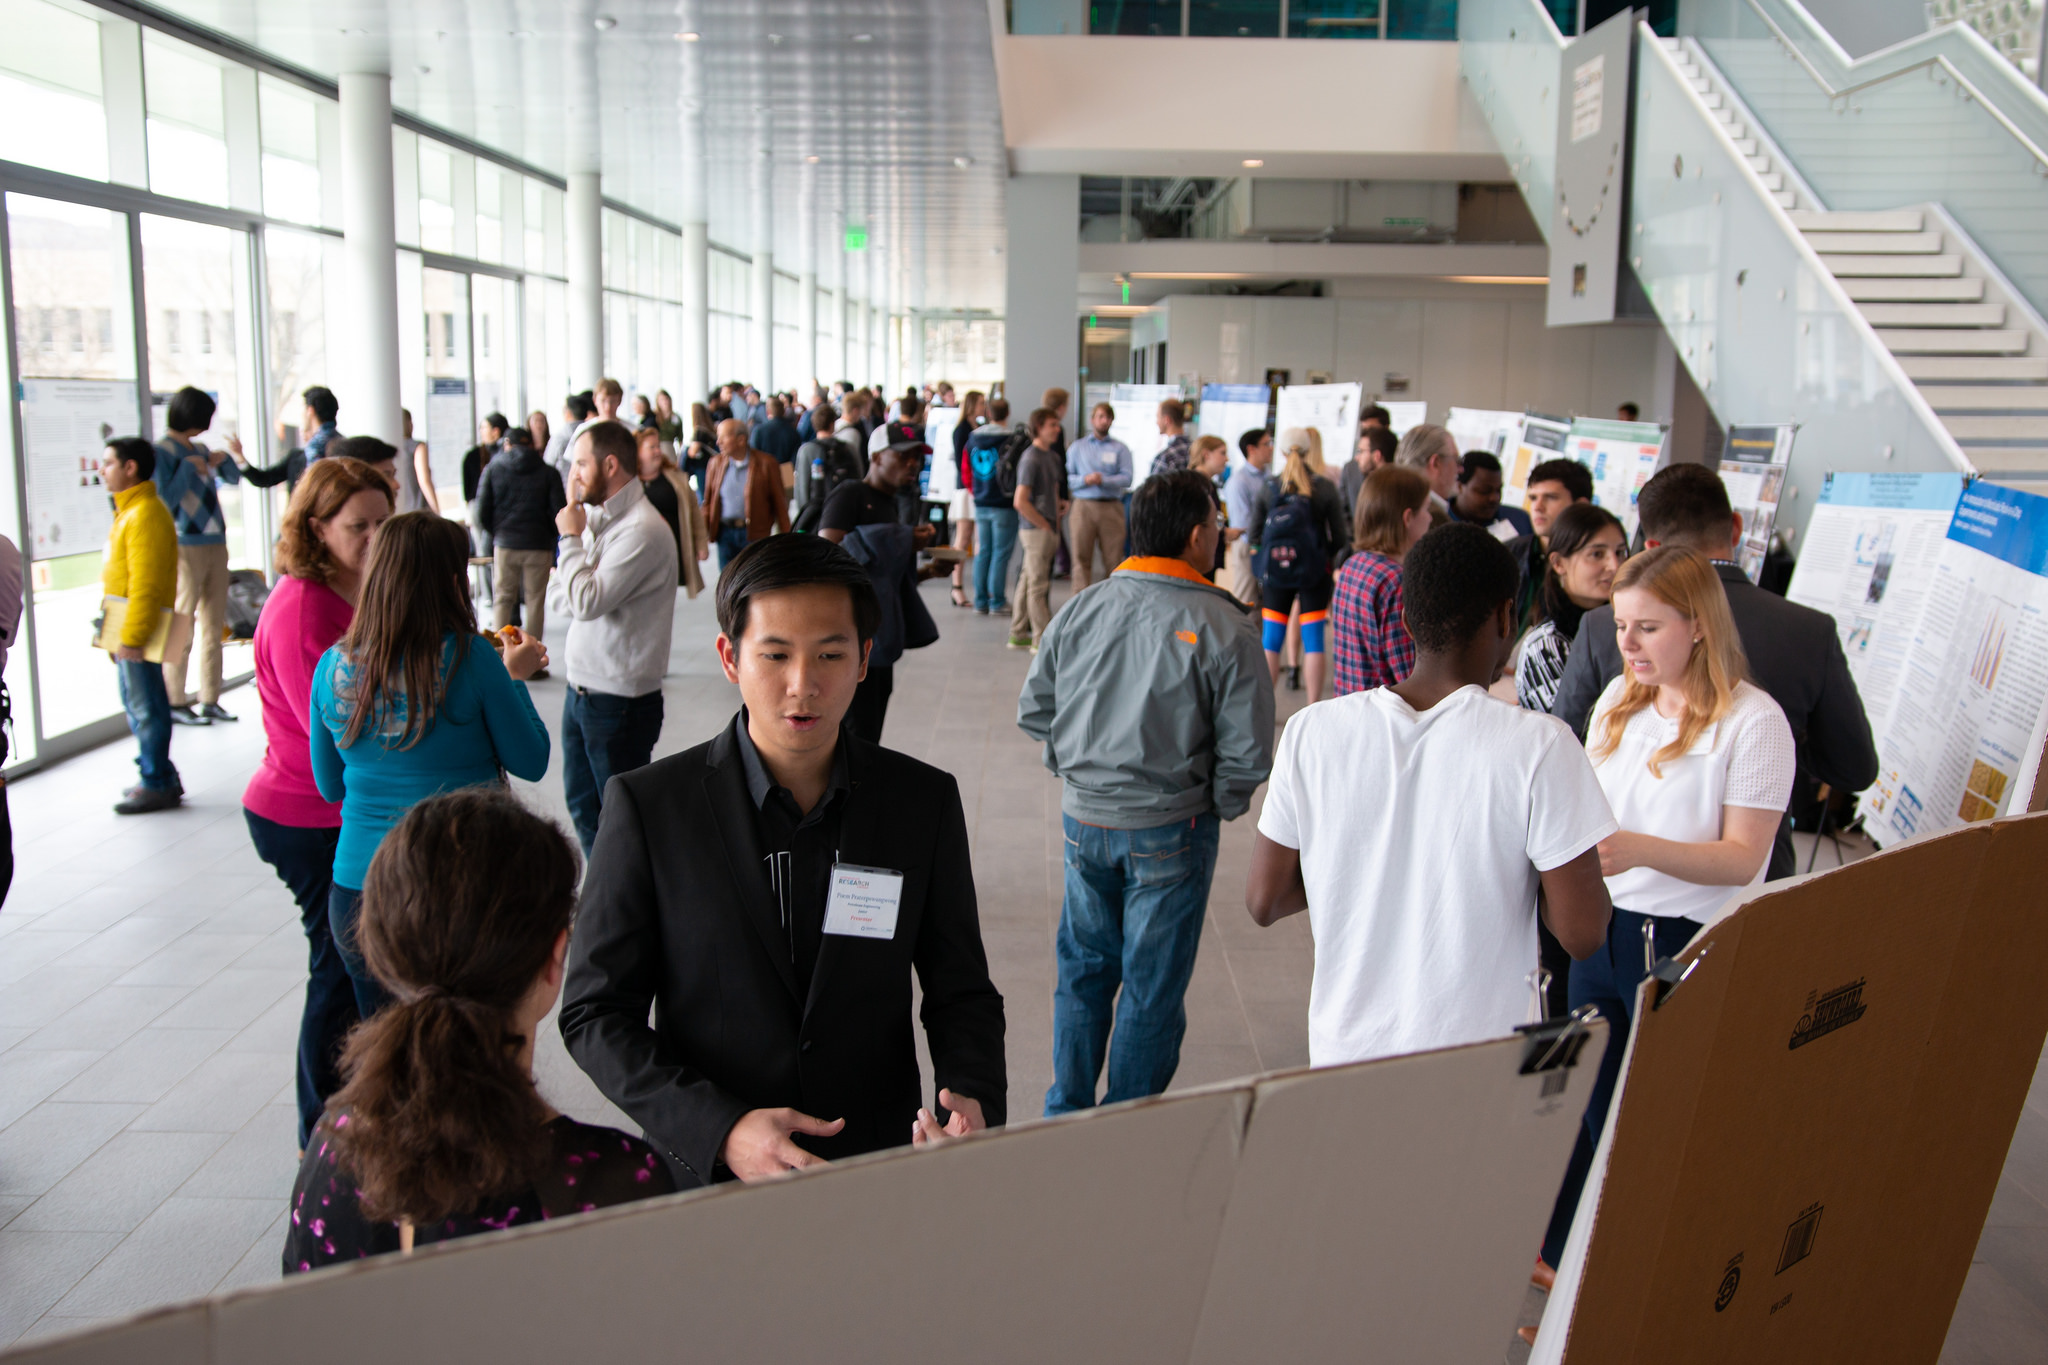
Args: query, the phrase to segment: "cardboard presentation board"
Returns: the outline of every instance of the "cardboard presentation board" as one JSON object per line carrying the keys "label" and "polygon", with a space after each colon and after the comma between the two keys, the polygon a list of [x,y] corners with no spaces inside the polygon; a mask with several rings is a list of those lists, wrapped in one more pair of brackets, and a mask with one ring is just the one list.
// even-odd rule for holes
{"label": "cardboard presentation board", "polygon": [[1569,1249],[1531,1362],[1604,1365],[1632,1362],[1934,1362],[1939,1355],[2048,1032],[2048,917],[2038,913],[2038,871],[2048,860],[2048,814],[1979,824],[1756,894],[1679,955],[1694,970],[1653,1009],[1654,979],[1639,1004],[1623,1088],[1610,1124],[1606,1178],[1581,1207],[1581,1222],[1598,1201],[1581,1263]]}
{"label": "cardboard presentation board", "polygon": [[928,1152],[904,1150],[753,1188],[727,1186],[319,1272],[23,1349],[16,1358],[41,1365],[254,1365],[446,1360],[543,1365],[586,1359],[921,1361],[963,1351],[985,1361],[1162,1362],[1246,1358],[1233,1343],[1286,1341],[1289,1360],[1355,1360],[1361,1342],[1454,1343],[1460,1350],[1399,1350],[1386,1359],[1468,1359],[1498,1351],[1511,1334],[1527,1275],[1606,1035],[1596,1023],[1572,1069],[1521,1074],[1533,1045],[1522,1038],[1227,1085],[1007,1130]]}
{"label": "cardboard presentation board", "polygon": [[1786,597],[1833,616],[1848,664],[1875,736],[1881,744],[1884,724],[1964,481],[1960,474],[1917,473],[1905,474],[1834,473],[1827,476],[1810,518]]}
{"label": "cardboard presentation board", "polygon": [[[1362,386],[1356,383],[1282,386],[1278,392],[1275,420],[1276,437],[1290,427],[1312,428],[1320,434],[1325,470],[1335,471],[1353,455],[1357,440],[1358,416],[1361,406]],[[1276,474],[1279,453],[1276,448]]]}

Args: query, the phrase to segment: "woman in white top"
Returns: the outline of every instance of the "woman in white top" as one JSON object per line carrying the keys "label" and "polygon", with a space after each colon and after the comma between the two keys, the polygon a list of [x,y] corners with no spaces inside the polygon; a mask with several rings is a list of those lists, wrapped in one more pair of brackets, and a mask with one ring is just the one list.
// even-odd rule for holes
{"label": "woman in white top", "polygon": [[1599,845],[1602,868],[1614,908],[1606,946],[1571,967],[1569,1002],[1574,1009],[1591,1002],[1609,1021],[1612,1032],[1543,1248],[1546,1266],[1556,1267],[1607,1112],[1638,989],[1646,973],[1646,925],[1657,957],[1676,955],[1744,887],[1762,878],[1794,778],[1794,740],[1784,713],[1770,696],[1752,684],[1719,578],[1705,556],[1668,544],[1629,559],[1615,577],[1612,601],[1623,672],[1602,693],[1587,725],[1587,750],[1620,830]]}

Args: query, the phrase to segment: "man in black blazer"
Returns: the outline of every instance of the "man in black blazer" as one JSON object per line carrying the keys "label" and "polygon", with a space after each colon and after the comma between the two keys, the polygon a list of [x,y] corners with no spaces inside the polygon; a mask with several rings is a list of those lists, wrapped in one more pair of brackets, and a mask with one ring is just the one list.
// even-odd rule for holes
{"label": "man in black blazer", "polygon": [[[1711,558],[1724,586],[1732,618],[1742,641],[1753,681],[1777,701],[1793,730],[1801,769],[1838,790],[1860,792],[1876,779],[1879,762],[1868,720],[1841,646],[1834,620],[1825,613],[1787,601],[1752,584],[1734,560],[1743,527],[1717,474],[1701,465],[1678,464],[1661,471],[1645,484],[1637,501],[1640,524],[1646,545],[1675,544],[1692,548]],[[1551,712],[1584,737],[1591,711],[1606,685],[1622,672],[1611,605],[1584,614]],[[1788,819],[1782,819],[1767,871],[1768,880],[1789,876],[1796,870]]]}
{"label": "man in black blazer", "polygon": [[[572,937],[560,1019],[568,1050],[608,1098],[639,1123],[685,1186],[764,1178],[827,1160],[1003,1124],[1006,1105],[1003,1000],[990,979],[980,934],[964,816],[953,776],[852,735],[841,724],[862,675],[880,611],[867,574],[843,549],[814,536],[775,536],[749,545],[719,576],[720,660],[746,706],[711,742],[616,778],[609,784]],[[938,1094],[924,1110],[910,1010],[915,969]],[[888,872],[901,876],[891,920]]]}

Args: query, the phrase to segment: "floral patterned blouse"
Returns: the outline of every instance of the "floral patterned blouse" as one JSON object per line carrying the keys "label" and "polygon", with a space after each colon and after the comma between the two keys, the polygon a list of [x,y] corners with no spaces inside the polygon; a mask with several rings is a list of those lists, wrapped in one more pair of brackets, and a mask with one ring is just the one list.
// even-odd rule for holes
{"label": "floral patterned blouse", "polygon": [[[673,1178],[652,1146],[612,1128],[585,1125],[560,1115],[546,1125],[554,1144],[554,1159],[533,1187],[488,1199],[471,1212],[415,1229],[415,1247],[626,1203],[673,1192]],[[353,1179],[339,1166],[331,1131],[348,1123],[349,1115],[330,1113],[313,1133],[293,1192],[282,1268],[286,1275],[400,1250],[400,1229],[396,1223],[370,1220],[361,1212]]]}

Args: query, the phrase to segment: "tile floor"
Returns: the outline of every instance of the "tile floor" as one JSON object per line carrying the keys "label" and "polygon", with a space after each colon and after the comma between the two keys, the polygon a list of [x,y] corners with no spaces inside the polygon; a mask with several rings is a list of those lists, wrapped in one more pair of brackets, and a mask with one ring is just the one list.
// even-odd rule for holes
{"label": "tile floor", "polygon": [[[133,777],[131,745],[115,744],[17,782],[10,791],[19,872],[0,919],[0,1345],[275,1276],[295,1155],[291,1080],[305,950],[294,905],[249,845],[238,798],[263,746],[255,693],[244,687],[226,698],[241,724],[177,732],[173,750],[189,792],[183,810],[123,821],[108,806]],[[948,608],[939,584],[926,588],[945,638],[899,667],[888,742],[957,774],[966,807],[991,970],[1008,1003],[1011,1112],[1035,1114],[1050,1079],[1051,946],[1061,883],[1057,785],[1014,725],[1015,700],[1029,656],[1003,648],[1004,623]],[[1225,827],[1210,918],[1188,997],[1189,1026],[1177,1086],[1304,1064],[1311,946],[1303,918],[1259,931],[1240,908],[1253,826],[1247,819]],[[1942,1359],[1959,1363],[2048,1360],[2048,1084],[2038,1084],[2020,1128]],[[709,596],[680,603],[661,754],[699,743],[725,724],[737,702],[709,650],[715,630]],[[552,1101],[583,1120],[622,1123],[545,1029],[538,1071]],[[523,791],[567,825],[557,776]],[[553,727],[563,685],[536,684],[536,702]]]}

